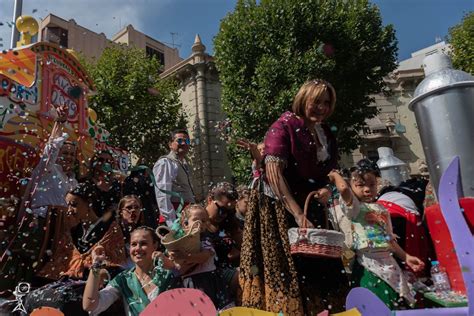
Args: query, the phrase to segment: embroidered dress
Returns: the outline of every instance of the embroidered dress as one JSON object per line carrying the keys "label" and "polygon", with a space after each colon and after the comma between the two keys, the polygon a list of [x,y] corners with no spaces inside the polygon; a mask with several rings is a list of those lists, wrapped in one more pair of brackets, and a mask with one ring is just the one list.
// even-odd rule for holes
{"label": "embroidered dress", "polygon": [[[251,191],[246,218],[242,248],[239,280],[242,290],[242,306],[252,307],[277,313],[282,312],[289,315],[300,315],[309,314],[331,307],[332,312],[342,311],[348,289],[348,283],[341,260],[318,258],[314,259],[291,257],[288,235],[288,228],[297,226],[293,217],[275,196],[263,175],[256,182],[255,188]],[[309,192],[320,189],[328,184],[327,173],[337,166],[337,153],[336,142],[328,126],[323,124],[317,127],[316,135],[312,136],[303,119],[290,112],[286,112],[270,127],[265,138],[265,162],[280,162],[285,166],[283,175],[294,198],[302,209]],[[315,201],[311,206],[308,218],[316,225],[323,223],[323,206]]]}
{"label": "embroidered dress", "polygon": [[[392,289],[411,304],[415,302],[414,298],[400,267],[394,258],[390,250],[390,243],[394,238],[389,212],[382,205],[375,203],[368,203],[360,202],[354,195],[352,198],[353,203],[350,207],[340,199],[340,203],[346,215],[352,220],[353,242],[353,248],[357,256],[357,263],[369,272],[384,282]],[[368,274],[364,272],[356,274],[358,278],[364,276],[374,279]],[[395,305],[393,301],[385,301],[385,303],[391,307]],[[362,281],[356,279],[356,283]],[[367,288],[371,289],[370,284]],[[376,282],[368,282],[376,284]],[[378,296],[382,299],[385,298]]]}

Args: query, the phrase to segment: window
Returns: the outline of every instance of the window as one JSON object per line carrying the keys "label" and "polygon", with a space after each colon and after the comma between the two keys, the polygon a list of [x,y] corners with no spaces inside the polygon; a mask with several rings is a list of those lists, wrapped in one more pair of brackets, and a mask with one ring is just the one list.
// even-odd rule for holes
{"label": "window", "polygon": [[151,47],[147,46],[146,47],[146,56],[152,58],[153,56],[159,61],[162,66],[164,66],[165,62],[164,53],[157,50]]}
{"label": "window", "polygon": [[67,48],[68,46],[68,31],[62,28],[58,27],[47,27],[46,32],[44,38],[44,40],[50,42],[55,43],[63,47]]}

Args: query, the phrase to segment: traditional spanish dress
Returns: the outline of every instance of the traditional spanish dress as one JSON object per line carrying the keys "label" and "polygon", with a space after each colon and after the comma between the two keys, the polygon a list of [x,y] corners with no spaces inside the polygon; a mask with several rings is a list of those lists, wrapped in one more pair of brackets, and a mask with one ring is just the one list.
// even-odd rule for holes
{"label": "traditional spanish dress", "polygon": [[[314,314],[326,308],[336,311],[342,311],[348,288],[348,283],[341,260],[317,258],[313,259],[292,257],[289,244],[288,229],[297,225],[293,217],[285,208],[272,191],[266,181],[265,175],[261,175],[250,195],[246,219],[241,253],[240,282],[243,291],[242,305],[290,315]],[[307,196],[310,192],[324,187],[329,182],[327,175],[337,164],[337,151],[335,139],[326,125],[316,125],[316,135],[312,136],[303,119],[290,112],[286,112],[270,127],[265,138],[265,162],[278,161],[285,165],[283,175],[293,196],[302,209]],[[315,201],[307,217],[315,226],[324,224],[323,213],[324,207]]]}

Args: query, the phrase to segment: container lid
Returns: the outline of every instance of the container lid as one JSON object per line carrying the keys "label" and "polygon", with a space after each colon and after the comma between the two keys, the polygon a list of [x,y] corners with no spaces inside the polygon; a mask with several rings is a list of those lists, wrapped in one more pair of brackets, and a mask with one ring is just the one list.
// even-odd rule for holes
{"label": "container lid", "polygon": [[434,266],[435,265],[439,265],[439,261],[433,260],[435,261],[431,261],[431,265]]}
{"label": "container lid", "polygon": [[402,166],[406,166],[406,163],[394,156],[392,148],[386,147],[379,147],[377,150],[380,158],[377,162],[379,169],[385,169],[393,167]]}
{"label": "container lid", "polygon": [[460,85],[472,85],[474,88],[474,77],[464,71],[453,69],[451,61],[447,55],[440,53],[436,53],[426,57],[423,61],[422,67],[424,68],[425,78],[417,87],[414,93],[414,97],[409,104],[409,109],[413,111],[413,105],[419,101],[435,91]]}

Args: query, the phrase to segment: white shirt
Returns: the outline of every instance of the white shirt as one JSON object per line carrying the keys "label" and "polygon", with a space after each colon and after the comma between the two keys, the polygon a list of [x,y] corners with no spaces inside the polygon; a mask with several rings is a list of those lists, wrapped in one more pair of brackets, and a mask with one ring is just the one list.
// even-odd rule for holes
{"label": "white shirt", "polygon": [[[62,135],[49,141],[44,148],[42,156],[38,164],[33,171],[31,181],[32,189],[35,190],[31,198],[31,208],[34,214],[42,217],[46,216],[48,206],[67,206],[65,199],[66,193],[76,187],[78,183],[76,179],[65,174],[61,166],[56,163],[59,155],[60,150],[64,143],[68,137],[68,133],[63,133]],[[34,187],[37,182],[36,188]]]}
{"label": "white shirt", "polygon": [[172,184],[173,180],[177,177],[179,165],[171,159],[159,159],[155,164],[153,168],[153,173],[155,178],[156,184],[155,191],[157,202],[158,207],[161,213],[166,220],[166,223],[170,228],[173,223],[176,218],[177,218],[175,210],[172,204],[170,195],[164,193],[159,189],[163,190],[172,191]]}

